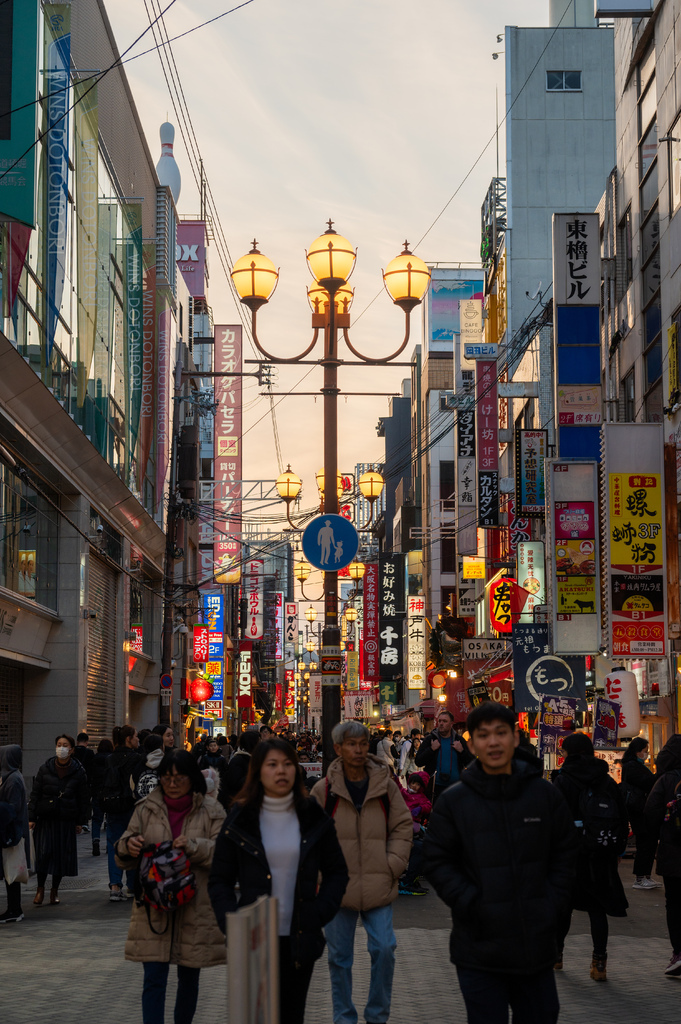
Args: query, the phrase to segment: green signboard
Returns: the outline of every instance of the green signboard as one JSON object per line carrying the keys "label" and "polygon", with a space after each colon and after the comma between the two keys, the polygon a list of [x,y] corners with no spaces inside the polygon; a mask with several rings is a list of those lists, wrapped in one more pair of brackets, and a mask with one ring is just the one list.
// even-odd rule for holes
{"label": "green signboard", "polygon": [[39,0],[6,0],[0,6],[0,221],[16,221],[34,228],[36,221],[36,154],[38,98],[38,28]]}

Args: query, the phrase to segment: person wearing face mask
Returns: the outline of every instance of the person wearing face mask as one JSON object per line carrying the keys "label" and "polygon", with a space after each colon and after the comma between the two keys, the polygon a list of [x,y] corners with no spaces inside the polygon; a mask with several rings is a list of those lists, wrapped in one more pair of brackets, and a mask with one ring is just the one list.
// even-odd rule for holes
{"label": "person wearing face mask", "polygon": [[85,770],[73,755],[75,740],[67,734],[60,734],[55,741],[55,756],[50,758],[38,769],[28,805],[29,829],[35,831],[37,890],[33,903],[38,907],[44,902],[46,876],[52,875],[52,884],[49,901],[51,905],[60,904],[58,891],[62,876],[78,876],[76,837],[90,819],[90,794]]}

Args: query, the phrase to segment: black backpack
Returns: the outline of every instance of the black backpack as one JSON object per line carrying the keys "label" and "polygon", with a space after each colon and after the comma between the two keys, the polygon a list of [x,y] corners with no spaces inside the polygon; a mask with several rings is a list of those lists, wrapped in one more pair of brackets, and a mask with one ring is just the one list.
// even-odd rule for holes
{"label": "black backpack", "polygon": [[134,797],[129,784],[129,773],[126,769],[125,763],[119,764],[108,762],[103,783],[99,794],[98,801],[103,811],[109,814],[124,814],[130,810],[134,803]]}
{"label": "black backpack", "polygon": [[581,790],[579,798],[579,813],[582,823],[582,836],[583,848],[589,853],[595,855],[607,855],[621,851],[626,841],[615,785],[609,785],[610,780],[608,779],[596,786],[587,786]]}
{"label": "black backpack", "polygon": [[618,785],[622,794],[629,819],[633,816],[639,816],[643,813],[647,797],[644,791],[632,785],[629,782],[623,781]]}

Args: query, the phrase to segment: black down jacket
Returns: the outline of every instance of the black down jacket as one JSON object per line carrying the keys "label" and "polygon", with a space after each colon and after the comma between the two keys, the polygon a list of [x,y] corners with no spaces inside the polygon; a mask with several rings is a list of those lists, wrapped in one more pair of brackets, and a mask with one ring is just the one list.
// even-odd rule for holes
{"label": "black down jacket", "polygon": [[[322,929],[338,912],[348,881],[348,873],[333,821],[314,799],[306,799],[298,812],[301,832],[301,848],[290,937],[293,961],[302,966],[308,965],[320,957],[325,945]],[[236,805],[228,815],[223,829],[218,837],[208,887],[211,902],[220,928],[225,931],[225,914],[256,901],[261,895],[271,895],[271,876],[261,838],[258,809]],[[235,890],[237,882],[241,888],[238,900]],[[318,880],[320,872],[322,880],[318,889]]]}
{"label": "black down jacket", "polygon": [[441,899],[451,908],[453,926],[450,941],[451,961],[460,967],[502,973],[531,974],[554,965],[556,958],[556,921],[570,906],[577,848],[577,833],[566,804],[555,788],[541,777],[541,768],[514,758],[511,775],[487,775],[477,761],[463,772],[461,780],[445,791],[435,806],[424,843],[426,873]]}
{"label": "black down jacket", "polygon": [[677,769],[665,773],[657,780],[648,797],[645,807],[645,818],[650,828],[656,835],[659,830],[659,843],[657,851],[657,872],[662,876],[681,877],[681,844],[677,843],[668,823],[663,822],[667,809],[667,804],[674,798],[676,787],[681,791],[681,770]]}
{"label": "black down jacket", "polygon": [[82,766],[76,759],[72,758],[66,775],[60,779],[55,770],[56,757],[51,757],[39,768],[35,777],[28,807],[29,821],[35,822],[42,818],[73,822],[79,825],[87,824],[90,817],[90,801],[89,788],[86,773]]}

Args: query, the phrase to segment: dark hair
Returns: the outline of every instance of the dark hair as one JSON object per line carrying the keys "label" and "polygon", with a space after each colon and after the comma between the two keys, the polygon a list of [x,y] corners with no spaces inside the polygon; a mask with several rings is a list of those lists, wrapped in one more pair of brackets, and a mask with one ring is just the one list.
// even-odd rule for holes
{"label": "dark hair", "polygon": [[252,753],[260,742],[260,736],[259,732],[247,731],[241,733],[239,737],[238,744],[239,749],[247,752]]}
{"label": "dark hair", "polygon": [[157,772],[159,779],[168,774],[172,774],[172,767],[176,768],[177,774],[185,775],[190,779],[191,790],[205,795],[207,791],[206,782],[196,760],[189,752],[180,749],[170,751],[165,754],[158,767]]}
{"label": "dark hair", "polygon": [[214,738],[219,746],[223,746],[228,745],[227,737],[223,734],[219,734]]}
{"label": "dark hair", "polygon": [[261,735],[266,731],[272,733],[273,731],[270,726],[265,724],[260,727],[259,732]]}
{"label": "dark hair", "polygon": [[86,742],[86,744],[89,740],[89,736],[88,734],[84,732],[80,732],[77,736],[77,743]]}
{"label": "dark hair", "polygon": [[235,749],[236,747],[238,742],[238,738],[237,734],[233,733],[229,735],[229,741],[231,746],[232,745]]}
{"label": "dark hair", "polygon": [[421,734],[421,730],[417,728],[413,728],[411,731],[410,735],[413,737],[416,735],[420,736]]}
{"label": "dark hair", "polygon": [[626,750],[622,759],[624,761],[634,760],[638,754],[649,746],[648,740],[639,736],[632,739]]}
{"label": "dark hair", "polygon": [[509,726],[512,731],[515,731],[516,720],[514,712],[507,707],[497,702],[486,701],[473,709],[468,715],[466,725],[468,731],[472,736],[475,730],[484,724],[489,724],[495,721],[499,721]]}
{"label": "dark hair", "polygon": [[455,716],[447,707],[443,707],[437,710],[436,719],[442,714],[446,714],[451,720],[453,724],[455,720]]}
{"label": "dark hair", "polygon": [[75,742],[73,738],[67,734],[61,734],[56,737],[55,742],[55,746],[61,738],[66,739],[68,743],[71,748],[75,748]]}
{"label": "dark hair", "polygon": [[161,724],[154,726],[151,732],[157,735],[163,736],[168,729],[173,729],[169,723],[167,724]]}
{"label": "dark hair", "polygon": [[155,750],[163,748],[163,742],[162,737],[157,734],[149,733],[145,738],[143,742],[143,748],[146,753],[150,753]]}
{"label": "dark hair", "polygon": [[138,731],[138,737],[141,745],[143,744],[145,739],[151,734],[151,729],[145,728]]}
{"label": "dark hair", "polygon": [[108,754],[114,752],[114,746],[111,740],[107,738],[103,738],[99,743],[97,749],[97,753],[104,754]]}
{"label": "dark hair", "polygon": [[125,745],[125,739],[134,737],[136,730],[132,725],[125,725],[123,726],[118,726],[114,727],[112,734],[114,745],[117,747]]}
{"label": "dark hair", "polygon": [[250,760],[248,773],[242,788],[235,798],[235,802],[245,807],[249,805],[258,809],[262,806],[264,791],[260,778],[260,774],[263,762],[273,750],[281,752],[295,765],[296,771],[293,786],[294,805],[297,809],[307,797],[307,793],[304,783],[304,777],[299,769],[299,761],[295,748],[288,741],[277,738],[273,738],[266,741],[259,743]]}
{"label": "dark hair", "polygon": [[577,755],[590,756],[594,756],[594,748],[591,740],[585,733],[575,732],[565,737],[563,741],[562,748],[566,755],[571,756]]}

